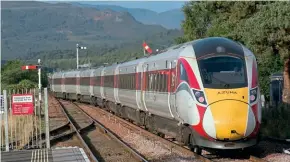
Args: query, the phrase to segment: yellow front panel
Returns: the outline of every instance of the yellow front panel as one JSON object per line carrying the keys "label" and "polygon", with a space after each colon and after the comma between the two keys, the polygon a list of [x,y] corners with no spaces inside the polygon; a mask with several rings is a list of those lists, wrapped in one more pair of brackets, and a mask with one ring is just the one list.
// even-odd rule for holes
{"label": "yellow front panel", "polygon": [[[244,133],[245,133],[247,124],[248,106],[247,101],[248,103],[248,88],[240,88],[238,89],[205,89],[206,94],[207,96],[207,100],[209,104],[213,117],[215,124],[216,131],[216,135],[217,139],[222,140],[226,138],[230,140],[237,140],[243,137]],[[231,133],[234,129],[237,133]]]}
{"label": "yellow front panel", "polygon": [[205,88],[205,92],[207,97],[207,102],[210,104],[214,102],[226,99],[233,99],[243,101],[247,103],[248,103],[248,89],[246,86],[245,88],[227,89],[213,89]]}

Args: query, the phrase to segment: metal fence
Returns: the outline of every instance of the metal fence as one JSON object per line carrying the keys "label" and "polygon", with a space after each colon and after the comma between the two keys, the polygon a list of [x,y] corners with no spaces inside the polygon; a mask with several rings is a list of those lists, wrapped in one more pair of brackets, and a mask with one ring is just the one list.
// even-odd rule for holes
{"label": "metal fence", "polygon": [[[1,97],[3,101],[1,105],[0,118],[0,150],[3,151],[40,148],[50,148],[49,137],[49,130],[48,107],[48,97],[47,88],[44,88],[41,93],[39,93],[38,89],[7,90],[3,90],[2,96]],[[43,96],[39,101],[39,94]]]}

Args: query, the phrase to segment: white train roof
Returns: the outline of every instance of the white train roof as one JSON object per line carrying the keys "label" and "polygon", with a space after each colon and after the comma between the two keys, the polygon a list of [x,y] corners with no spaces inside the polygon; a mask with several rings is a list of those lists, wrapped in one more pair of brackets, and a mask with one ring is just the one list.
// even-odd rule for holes
{"label": "white train roof", "polygon": [[[114,69],[119,68],[134,66],[144,63],[150,63],[161,60],[175,60],[179,58],[177,57],[184,56],[188,56],[197,57],[194,55],[195,51],[198,56],[199,57],[205,54],[207,54],[202,51],[209,52],[205,50],[207,50],[211,47],[211,52],[216,50],[216,44],[223,44],[225,48],[231,50],[235,52],[238,50],[243,50],[243,55],[246,57],[254,55],[250,50],[245,47],[240,43],[234,41],[230,39],[221,37],[211,37],[207,38],[204,38],[191,41],[185,43],[172,46],[164,50],[160,51],[161,52],[150,56],[145,56],[141,58],[121,63],[117,64],[113,64],[108,66],[89,69],[83,70],[65,71],[59,73],[65,73],[74,72],[76,73],[81,71],[81,73],[94,71],[94,73],[97,73],[103,70],[103,69],[109,73],[112,73]],[[56,77],[60,74],[54,73]]]}

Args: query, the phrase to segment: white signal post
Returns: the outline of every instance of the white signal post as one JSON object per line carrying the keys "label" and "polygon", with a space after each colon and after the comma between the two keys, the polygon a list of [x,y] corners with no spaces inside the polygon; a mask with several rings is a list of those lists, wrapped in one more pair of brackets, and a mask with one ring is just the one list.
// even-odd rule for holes
{"label": "white signal post", "polygon": [[22,66],[22,70],[34,70],[38,69],[38,82],[39,96],[39,103],[41,100],[41,61],[42,60],[38,59],[38,65],[28,65]]}

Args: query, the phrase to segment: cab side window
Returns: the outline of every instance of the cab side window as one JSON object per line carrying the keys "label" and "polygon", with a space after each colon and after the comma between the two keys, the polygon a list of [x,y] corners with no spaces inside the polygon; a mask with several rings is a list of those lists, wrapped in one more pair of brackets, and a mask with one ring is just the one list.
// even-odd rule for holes
{"label": "cab side window", "polygon": [[186,71],[184,67],[183,63],[180,63],[180,67],[179,65],[180,71],[180,80],[187,81],[185,82],[189,83],[188,80],[187,72]]}

